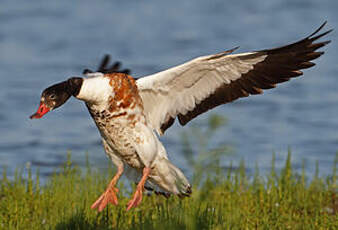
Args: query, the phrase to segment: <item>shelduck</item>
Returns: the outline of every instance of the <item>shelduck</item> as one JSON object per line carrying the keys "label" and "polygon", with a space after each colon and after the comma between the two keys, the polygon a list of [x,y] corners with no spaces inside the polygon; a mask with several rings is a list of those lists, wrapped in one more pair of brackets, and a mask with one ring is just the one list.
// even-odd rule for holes
{"label": "shelduck", "polygon": [[61,106],[72,96],[80,100],[84,101],[100,132],[105,152],[117,168],[117,172],[109,184],[106,190],[93,204],[91,208],[101,211],[110,203],[114,205],[118,204],[116,184],[124,171],[138,175],[140,179],[135,192],[127,207],[127,211],[140,204],[144,188],[154,188],[165,194],[173,194],[181,196],[188,196],[192,193],[191,185],[180,169],[175,166],[168,158],[166,150],[158,138],[178,119],[179,123],[183,126],[199,115],[215,107],[250,95],[261,94],[263,90],[273,88],[278,84],[299,76],[303,74],[300,70],[315,66],[311,61],[325,53],[316,50],[326,45],[331,41],[315,42],[320,38],[328,34],[331,30],[325,32],[318,35],[319,31],[325,26],[326,22],[311,35],[297,42],[277,48],[237,54],[232,54],[237,48],[206,56],[202,56],[180,65],[136,80],[128,74],[129,70],[119,71],[119,64],[114,65],[110,68],[106,68],[110,59],[106,57],[97,72],[84,71],[85,77],[72,77],[67,80],[49,87],[43,91],[38,110],[31,118],[40,118],[49,112]]}

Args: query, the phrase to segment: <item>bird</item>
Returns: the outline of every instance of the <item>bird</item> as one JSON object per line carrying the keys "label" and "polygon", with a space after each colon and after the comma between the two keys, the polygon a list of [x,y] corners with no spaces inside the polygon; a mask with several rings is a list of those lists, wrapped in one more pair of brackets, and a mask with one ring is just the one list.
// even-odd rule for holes
{"label": "bird", "polygon": [[93,204],[91,208],[101,211],[109,204],[118,205],[117,195],[119,191],[116,187],[119,179],[124,172],[132,175],[139,180],[135,190],[130,200],[127,204],[127,210],[137,207],[141,203],[144,189],[153,189],[167,195],[189,196],[192,192],[192,187],[182,171],[170,161],[165,148],[158,138],[177,120],[182,127],[199,115],[219,106],[250,95],[262,94],[263,90],[275,88],[277,84],[288,81],[303,74],[302,69],[306,69],[314,66],[313,60],[321,56],[325,52],[317,50],[328,44],[330,40],[320,42],[319,39],[330,33],[332,29],[325,32],[319,33],[327,23],[325,21],[317,30],[305,38],[281,47],[256,51],[234,54],[238,47],[218,53],[195,58],[182,64],[163,71],[136,79],[129,75],[130,69],[120,70],[120,63],[116,63],[109,67],[109,56],[105,57],[96,72],[87,69],[83,72],[84,77],[75,76],[47,88],[42,92],[39,106],[37,112],[30,116],[31,120],[41,118],[49,112],[61,106],[72,96],[84,102],[99,131],[105,152],[110,159],[117,168],[116,173],[103,193]]}

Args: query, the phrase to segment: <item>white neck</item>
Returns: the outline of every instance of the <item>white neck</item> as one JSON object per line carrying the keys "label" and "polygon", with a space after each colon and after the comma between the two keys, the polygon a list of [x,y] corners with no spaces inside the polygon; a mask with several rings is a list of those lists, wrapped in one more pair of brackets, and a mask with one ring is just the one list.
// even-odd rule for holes
{"label": "white neck", "polygon": [[106,103],[108,100],[109,96],[113,96],[113,90],[109,83],[109,78],[104,77],[103,74],[101,74],[91,78],[84,79],[79,93],[76,97],[77,98],[91,104],[100,105],[98,104]]}

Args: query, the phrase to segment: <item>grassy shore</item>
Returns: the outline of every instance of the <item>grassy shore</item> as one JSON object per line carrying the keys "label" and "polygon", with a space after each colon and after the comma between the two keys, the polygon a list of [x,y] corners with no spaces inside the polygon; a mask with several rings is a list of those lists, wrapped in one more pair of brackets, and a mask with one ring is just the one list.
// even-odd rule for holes
{"label": "grassy shore", "polygon": [[101,213],[91,210],[90,206],[103,191],[113,174],[113,170],[101,174],[88,166],[86,171],[81,171],[68,160],[59,172],[50,177],[45,185],[40,187],[38,175],[30,176],[25,181],[18,172],[14,180],[9,181],[4,174],[0,182],[0,229],[338,229],[338,215],[337,178],[336,173],[337,159],[334,163],[331,176],[319,179],[317,175],[307,181],[304,171],[301,175],[294,174],[292,170],[289,156],[282,172],[275,172],[273,165],[269,175],[262,176],[257,173],[250,178],[246,175],[244,163],[239,169],[229,169],[224,173],[215,173],[210,175],[194,189],[191,197],[182,199],[175,197],[166,198],[154,195],[146,196],[140,206],[127,213],[126,204],[131,193],[120,183],[119,206],[110,205]]}
{"label": "grassy shore", "polygon": [[70,155],[64,165],[42,186],[39,182],[39,173],[32,176],[28,168],[28,178],[24,180],[19,169],[14,180],[8,180],[5,171],[0,181],[0,229],[60,229],[170,229],[300,229],[338,229],[338,201],[337,172],[338,155],[333,163],[332,174],[325,178],[318,178],[318,166],[315,175],[311,178],[307,178],[304,170],[299,174],[294,173],[291,166],[291,154],[289,154],[283,169],[277,172],[274,166],[274,156],[271,163],[271,171],[266,175],[259,175],[258,168],[253,175],[247,175],[243,161],[238,169],[231,167],[225,168],[220,166],[232,149],[224,142],[215,146],[210,142],[217,134],[218,128],[227,123],[223,116],[215,115],[210,115],[207,126],[193,125],[182,136],[182,154],[193,173],[191,180],[193,184],[193,193],[191,197],[182,199],[175,197],[166,198],[162,196],[151,195],[145,196],[140,206],[127,212],[126,205],[131,195],[131,188],[123,185],[123,181],[119,183],[119,206],[110,205],[101,213],[89,209],[91,205],[105,189],[115,172],[112,168],[103,172],[93,170],[88,161],[86,170],[81,170],[71,162]]}

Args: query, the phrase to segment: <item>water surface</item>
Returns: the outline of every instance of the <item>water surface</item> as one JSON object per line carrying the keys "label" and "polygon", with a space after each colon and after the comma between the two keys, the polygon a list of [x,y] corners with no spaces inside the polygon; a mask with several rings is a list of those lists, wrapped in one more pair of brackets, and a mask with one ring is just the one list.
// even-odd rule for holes
{"label": "water surface", "polygon": [[[41,119],[32,121],[28,118],[37,108],[41,91],[51,84],[80,74],[84,68],[94,68],[104,54],[108,53],[132,70],[134,76],[139,77],[171,67],[198,56],[222,51],[240,45],[241,52],[279,46],[311,34],[323,21],[328,20],[328,28],[336,28],[338,24],[338,2],[329,0],[278,1],[225,1],[221,0],[205,1],[100,1],[51,1],[14,1],[6,0],[1,2],[0,13],[0,114],[0,171],[5,166],[11,176],[16,167],[22,167],[29,161],[34,169],[39,168],[42,175],[48,175],[66,159],[66,151],[71,150],[75,162],[84,166],[86,151],[95,167],[106,167],[108,163],[100,143],[99,134],[83,103],[72,99],[61,108]],[[262,170],[268,170],[273,151],[276,155],[278,169],[283,165],[288,149],[292,149],[293,165],[299,169],[304,158],[307,164],[306,172],[313,173],[316,161],[319,161],[320,171],[323,175],[329,174],[338,145],[338,134],[337,77],[338,73],[337,60],[337,36],[335,31],[327,37],[334,42],[323,49],[328,52],[316,61],[317,66],[306,71],[304,76],[282,85],[261,95],[239,100],[212,111],[228,118],[228,125],[221,128],[215,138],[210,140],[212,144],[229,143],[235,150],[235,154],[225,161],[226,166],[232,159],[235,166],[243,157],[249,170],[254,168],[256,161]],[[180,137],[184,129],[175,124],[162,139],[173,161],[186,171],[190,168],[183,159]],[[206,126],[208,113],[195,120],[198,125]]]}

